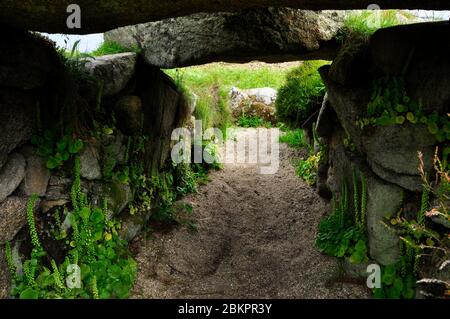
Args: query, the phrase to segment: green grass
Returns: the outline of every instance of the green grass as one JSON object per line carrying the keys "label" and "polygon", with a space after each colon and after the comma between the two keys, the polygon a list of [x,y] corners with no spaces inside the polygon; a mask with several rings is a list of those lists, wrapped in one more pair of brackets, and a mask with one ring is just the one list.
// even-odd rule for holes
{"label": "green grass", "polygon": [[307,144],[304,137],[303,131],[300,129],[294,129],[296,130],[288,131],[284,134],[280,136],[279,140],[281,143],[285,143],[289,146],[293,148],[302,148],[307,146]]}
{"label": "green grass", "polygon": [[131,50],[124,47],[117,43],[114,42],[104,41],[97,49],[90,53],[90,55],[95,56],[100,56],[113,54],[129,52],[131,51],[135,52],[137,50]]}
{"label": "green grass", "polygon": [[242,127],[249,128],[251,127],[256,128],[260,127],[271,128],[272,124],[269,122],[259,117],[255,116],[251,116],[241,115],[237,120],[237,126]]}
{"label": "green grass", "polygon": [[292,127],[300,127],[311,116],[318,104],[322,102],[323,97],[325,93],[325,87],[318,72],[318,68],[329,63],[325,61],[307,61],[287,74],[286,81],[284,85],[279,89],[277,99],[275,104],[277,112],[278,119],[283,122]]}
{"label": "green grass", "polygon": [[399,10],[365,10],[361,11],[355,11],[348,14],[344,22],[344,33],[357,33],[366,37],[368,37],[379,29],[407,23],[413,23],[417,21],[417,18],[413,15],[405,11]]}
{"label": "green grass", "polygon": [[176,69],[169,69],[164,71],[170,76],[180,85],[197,96],[197,106],[194,114],[196,118],[203,120],[203,128],[212,127],[216,127],[223,129],[232,125],[231,113],[229,109],[229,92],[233,86],[242,89],[248,89],[262,87],[270,87],[276,89],[284,83],[286,74],[291,68],[283,68],[266,64],[262,64],[255,68],[253,64],[244,64],[240,65],[223,63],[214,63],[205,65]]}

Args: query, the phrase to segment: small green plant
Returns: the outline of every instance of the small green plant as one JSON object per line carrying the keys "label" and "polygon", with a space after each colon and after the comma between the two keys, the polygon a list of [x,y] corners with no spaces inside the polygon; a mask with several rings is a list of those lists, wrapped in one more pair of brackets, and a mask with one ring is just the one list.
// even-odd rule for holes
{"label": "small green plant", "polygon": [[[71,236],[65,239],[65,243],[68,250],[63,262],[58,265],[54,259],[50,257],[41,245],[34,221],[34,206],[36,202],[35,195],[30,199],[27,212],[31,239],[33,248],[30,259],[25,261],[23,265],[23,275],[13,274],[13,284],[12,295],[25,299],[50,298],[126,298],[134,282],[136,270],[136,263],[130,256],[125,242],[120,239],[118,235],[119,224],[114,220],[107,220],[105,208],[94,208],[87,204],[87,196],[81,192],[79,159],[77,156],[75,163],[74,181],[71,193],[73,210],[67,213],[72,229]],[[76,265],[81,270],[81,287],[75,287],[71,288],[65,284],[72,274],[69,265]],[[10,248],[7,248],[7,259],[11,259]],[[11,273],[15,270],[11,267]]]}
{"label": "small green plant", "polygon": [[357,124],[362,128],[369,125],[401,125],[408,122],[413,124],[420,123],[426,125],[429,132],[435,136],[438,142],[442,142],[450,140],[450,124],[449,115],[445,116],[439,115],[436,111],[429,114],[425,114],[421,105],[409,97],[406,91],[404,81],[402,77],[383,77],[385,78],[376,79],[373,84],[371,99],[367,106],[367,117],[357,119]]}
{"label": "small green plant", "polygon": [[315,184],[316,183],[318,166],[321,158],[321,152],[316,153],[318,154],[314,154],[310,155],[307,159],[300,159],[296,165],[296,174],[304,180],[307,184],[311,186]]}
{"label": "small green plant", "polygon": [[[436,185],[444,185],[450,183],[450,179],[448,176],[448,169],[442,165],[442,161],[438,158],[438,149],[436,149],[434,162],[436,174],[435,180],[430,182],[425,170],[425,166],[422,153],[419,151],[419,172],[423,181],[423,191],[421,196],[420,205],[415,219],[408,218],[403,214],[401,209],[396,216],[385,220],[384,224],[399,235],[400,241],[400,261],[394,264],[386,266],[382,268],[382,278],[383,288],[374,290],[374,296],[380,298],[413,298],[415,295],[414,291],[419,267],[419,258],[424,248],[438,248],[444,252],[444,256],[450,255],[450,250],[448,242],[449,234],[445,229],[433,228],[426,218],[431,218],[440,216],[450,222],[450,217],[448,206],[449,192],[440,193],[439,188],[433,188],[433,183]],[[431,206],[430,200],[433,196],[435,200],[436,206]]]}
{"label": "small green plant", "polygon": [[306,120],[316,111],[322,102],[325,91],[325,87],[318,72],[318,68],[328,63],[324,61],[308,61],[303,63],[297,68],[288,73],[285,84],[279,89],[275,105],[278,119],[294,127],[301,127]]}
{"label": "small green plant", "polygon": [[78,80],[85,79],[91,80],[92,76],[88,72],[85,66],[89,61],[93,59],[91,55],[84,53],[80,53],[78,49],[79,44],[80,40],[75,41],[71,49],[67,50],[68,41],[65,40],[66,47],[58,47],[57,50],[61,61],[65,66],[68,71],[73,77],[73,79]]}
{"label": "small green plant", "polygon": [[37,153],[46,159],[46,167],[51,170],[61,168],[65,162],[66,162],[81,151],[84,145],[83,140],[74,137],[68,130],[60,139],[57,129],[46,129],[42,136],[34,135],[31,140],[32,144],[38,148]]}
{"label": "small green plant", "polygon": [[410,256],[406,255],[402,255],[400,261],[394,264],[381,267],[381,288],[375,288],[373,291],[374,298],[379,299],[383,299],[387,298],[392,299],[397,299],[401,298],[410,299],[414,298],[415,294],[415,285],[416,279],[412,272],[412,264]]}
{"label": "small green plant", "polygon": [[13,256],[12,255],[12,251],[10,242],[6,242],[5,247],[5,254],[6,260],[11,277],[13,281],[18,281],[19,279],[19,277],[17,273],[17,268],[14,262]]}
{"label": "small green plant", "polygon": [[281,135],[279,139],[281,143],[285,143],[289,146],[293,148],[303,148],[308,146],[305,140],[303,132],[301,129],[296,129],[294,130],[290,130],[285,133],[285,134]]}
{"label": "small green plant", "polygon": [[181,196],[191,193],[197,192],[197,188],[198,184],[197,179],[197,175],[189,164],[183,163],[178,164],[172,164],[173,168],[173,172],[176,188],[176,192]]}
{"label": "small green plant", "polygon": [[[319,223],[318,232],[316,239],[316,245],[320,251],[328,255],[336,257],[348,257],[352,263],[361,263],[368,260],[367,252],[368,254],[367,238],[365,233],[365,209],[362,205],[366,206],[365,193],[366,190],[365,181],[361,173],[361,194],[358,193],[358,189],[354,187],[354,216],[350,213],[349,198],[349,193],[345,182],[341,189],[341,195],[339,200],[333,199],[333,212]],[[354,186],[357,185],[356,178],[354,180]],[[355,198],[361,198],[360,201]]]}
{"label": "small green plant", "polygon": [[41,251],[42,247],[39,239],[38,232],[36,228],[34,217],[34,209],[35,205],[38,200],[39,199],[37,195],[32,195],[27,205],[27,221],[28,223],[31,240],[33,246],[35,250]]}
{"label": "small green plant", "polygon": [[256,116],[252,116],[242,115],[237,119],[236,125],[240,127],[250,128],[251,127],[255,128],[260,127],[264,127],[268,128],[272,127],[272,123],[266,121],[262,118]]}

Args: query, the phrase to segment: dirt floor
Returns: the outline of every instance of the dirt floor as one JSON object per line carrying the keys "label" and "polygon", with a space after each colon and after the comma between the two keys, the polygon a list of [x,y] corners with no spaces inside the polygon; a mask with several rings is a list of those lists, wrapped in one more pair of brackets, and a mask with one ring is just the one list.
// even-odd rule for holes
{"label": "dirt floor", "polygon": [[328,204],[297,176],[292,165],[292,159],[299,157],[299,152],[280,144],[280,166],[278,172],[272,175],[260,175],[256,165],[244,166],[233,164],[225,165],[224,169],[210,173],[210,183],[200,187],[198,193],[190,195],[182,201],[193,205],[192,218],[199,231],[194,232],[186,227],[180,227],[165,233],[154,233],[150,239],[140,237],[133,244],[139,269],[136,283],[131,298],[367,298],[370,294],[363,284],[337,282],[338,273],[336,259],[323,255],[315,249],[314,241],[318,222],[329,210]]}

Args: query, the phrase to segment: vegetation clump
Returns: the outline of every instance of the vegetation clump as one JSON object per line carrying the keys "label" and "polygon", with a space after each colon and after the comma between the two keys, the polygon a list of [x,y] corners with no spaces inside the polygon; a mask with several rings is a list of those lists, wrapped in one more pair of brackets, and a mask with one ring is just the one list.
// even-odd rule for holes
{"label": "vegetation clump", "polygon": [[439,158],[437,149],[436,151],[434,161],[435,176],[434,180],[430,180],[425,171],[424,166],[423,156],[419,151],[419,158],[420,164],[419,169],[423,182],[423,190],[415,219],[405,215],[404,211],[400,210],[397,215],[384,221],[385,226],[396,232],[400,238],[400,260],[394,264],[382,267],[382,283],[384,284],[382,288],[374,290],[374,296],[381,298],[413,298],[415,295],[415,283],[419,276],[420,258],[427,255],[426,251],[436,250],[440,250],[443,257],[442,261],[447,260],[450,256],[450,245],[448,228],[439,226],[433,222],[433,218],[440,218],[443,223],[450,224],[450,213],[448,205],[450,198],[450,186],[449,170]]}
{"label": "vegetation clump", "polygon": [[376,79],[373,83],[371,99],[367,106],[367,116],[363,118],[357,119],[357,125],[362,128],[369,125],[375,126],[378,125],[382,126],[387,125],[401,125],[405,123],[418,124],[424,124],[430,133],[434,135],[439,143],[450,140],[450,119],[449,115],[441,115],[436,112],[428,114],[425,113],[421,104],[409,97],[406,91],[404,81],[402,77],[387,77]]}
{"label": "vegetation clump", "polygon": [[307,147],[307,144],[305,140],[303,131],[300,129],[297,129],[293,130],[289,130],[280,136],[280,141],[281,143],[285,143],[289,146],[293,148],[302,148]]}
{"label": "vegetation clump", "polygon": [[[339,200],[333,197],[333,205],[332,214],[327,217],[320,222],[318,228],[318,234],[316,238],[316,244],[320,251],[328,255],[336,257],[348,257],[352,263],[361,263],[368,260],[368,243],[365,231],[366,226],[365,213],[367,202],[367,191],[365,177],[361,174],[361,187],[358,188],[358,182],[354,174],[353,186],[354,204],[354,213],[352,214],[350,210],[349,195],[348,186],[344,183],[341,188],[341,192]],[[361,192],[357,192],[360,188]]]}
{"label": "vegetation clump", "polygon": [[337,40],[342,43],[352,35],[357,35],[364,38],[368,38],[379,29],[385,28],[408,23],[413,23],[417,21],[416,17],[407,11],[397,10],[362,10],[356,11],[347,14],[344,22],[344,26],[338,31]]}
{"label": "vegetation clump", "polygon": [[124,53],[132,51],[137,51],[137,49],[129,50],[131,49],[126,48],[119,44],[114,42],[109,41],[105,41],[96,49],[90,54],[93,56],[98,56],[109,55],[113,54]]}
{"label": "vegetation clump", "polygon": [[115,219],[107,219],[106,209],[96,208],[89,204],[86,194],[82,193],[80,182],[80,165],[78,156],[75,160],[74,176],[75,177],[71,192],[72,202],[72,209],[65,211],[65,216],[70,222],[70,233],[62,236],[63,245],[66,249],[66,253],[62,263],[57,264],[54,258],[46,251],[41,243],[35,223],[34,208],[37,198],[33,195],[29,202],[27,213],[29,230],[33,247],[30,258],[23,263],[23,274],[19,274],[13,262],[9,242],[6,251],[13,280],[12,295],[23,299],[56,298],[127,298],[134,282],[136,271],[136,264],[127,248],[126,243],[117,236],[120,225]]}
{"label": "vegetation clump", "polygon": [[286,81],[284,85],[280,87],[275,105],[277,112],[277,116],[279,120],[293,127],[302,127],[305,122],[319,109],[325,94],[325,87],[318,72],[318,68],[328,63],[324,61],[308,61],[303,63],[298,67],[288,73],[286,77]]}

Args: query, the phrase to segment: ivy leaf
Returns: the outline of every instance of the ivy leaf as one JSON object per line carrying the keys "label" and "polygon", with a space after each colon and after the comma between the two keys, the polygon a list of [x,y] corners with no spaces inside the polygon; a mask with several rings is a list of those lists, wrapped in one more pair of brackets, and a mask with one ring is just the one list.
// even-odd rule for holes
{"label": "ivy leaf", "polygon": [[438,133],[439,129],[436,123],[434,122],[430,122],[429,120],[428,125],[428,131],[432,134],[434,135]]}
{"label": "ivy leaf", "polygon": [[81,209],[79,215],[80,213],[81,218],[85,221],[88,221],[91,213],[91,209],[90,211],[89,207],[85,207]]}
{"label": "ivy leaf", "polygon": [[406,111],[406,107],[402,104],[397,104],[395,108],[395,109],[398,113],[402,113]]}
{"label": "ivy leaf", "polygon": [[74,154],[78,154],[76,153],[80,152],[84,145],[83,141],[80,139],[78,139],[69,144],[69,153]]}
{"label": "ivy leaf", "polygon": [[405,121],[405,117],[401,115],[400,116],[396,116],[395,119],[395,123],[400,125],[404,123]]}
{"label": "ivy leaf", "polygon": [[408,112],[406,116],[407,120],[410,122],[414,124],[417,123],[417,119],[413,113],[412,112]]}
{"label": "ivy leaf", "polygon": [[39,155],[43,157],[48,157],[52,155],[53,151],[53,150],[50,146],[46,145],[41,145],[38,150],[38,155]]}
{"label": "ivy leaf", "polygon": [[385,299],[386,297],[384,290],[381,288],[375,288],[373,291],[374,298],[377,299]]}
{"label": "ivy leaf", "polygon": [[57,144],[56,148],[58,152],[59,152],[63,153],[66,149],[69,143],[70,139],[70,137],[66,136],[64,136]]}
{"label": "ivy leaf", "polygon": [[103,223],[104,219],[104,215],[101,210],[97,209],[92,213],[91,217],[91,221],[95,224]]}
{"label": "ivy leaf", "polygon": [[391,285],[393,282],[395,278],[396,272],[395,265],[387,265],[384,270],[383,274],[382,275],[382,282],[387,285]]}
{"label": "ivy leaf", "polygon": [[20,299],[38,299],[39,296],[37,291],[31,288],[28,288],[26,289],[20,293]]}
{"label": "ivy leaf", "polygon": [[51,170],[56,169],[58,166],[59,168],[60,163],[57,159],[52,156],[53,157],[49,157],[46,163],[47,168]]}

